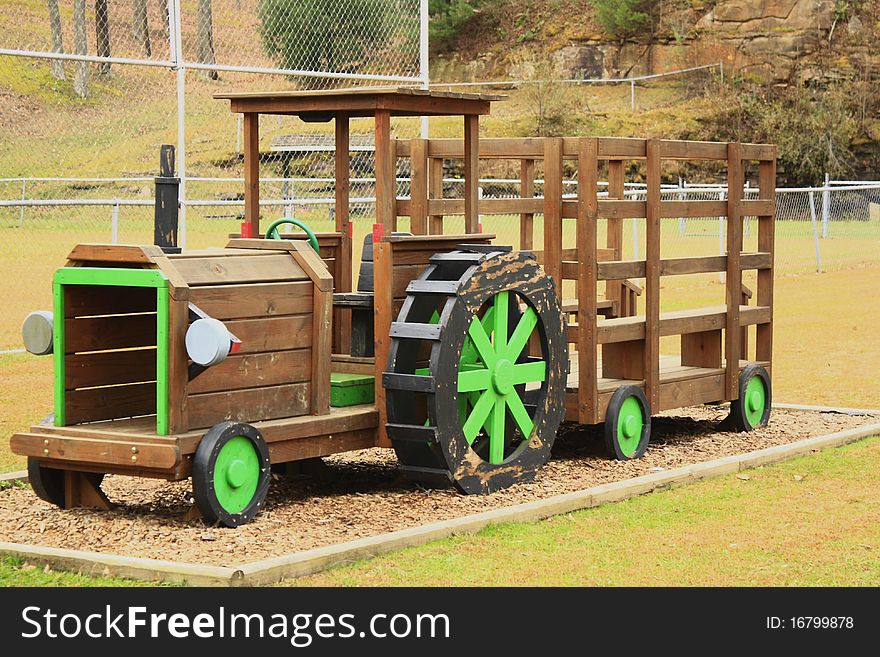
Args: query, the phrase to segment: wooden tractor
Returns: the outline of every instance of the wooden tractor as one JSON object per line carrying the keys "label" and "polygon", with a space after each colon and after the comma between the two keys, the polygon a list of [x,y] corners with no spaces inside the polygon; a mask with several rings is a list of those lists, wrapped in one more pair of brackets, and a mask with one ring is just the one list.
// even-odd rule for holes
{"label": "wooden tractor", "polygon": [[[765,423],[769,417],[775,148],[762,145],[596,138],[479,139],[478,121],[496,97],[397,89],[227,94],[233,111],[243,113],[245,141],[245,224],[224,248],[170,253],[156,246],[80,244],[54,276],[54,310],[31,313],[22,329],[29,352],[54,355],[55,420],[11,437],[12,451],[28,457],[30,482],[38,496],[62,507],[110,505],[99,485],[105,473],[193,481],[194,514],[232,528],[253,519],[265,502],[272,466],[370,447],[394,448],[404,474],[426,485],[453,485],[465,493],[488,493],[531,478],[548,459],[560,422],[604,423],[607,449],[615,459],[638,458],[648,446],[652,412],[708,402],[731,401],[731,420],[744,431]],[[261,232],[259,212],[259,114],[299,115],[304,121],[336,121],[336,231],[315,234],[299,221],[282,219]],[[360,116],[375,119],[376,220],[361,257],[358,290],[353,292],[353,227],[349,215],[349,120]],[[745,200],[735,192],[724,202],[661,200],[662,159],[724,160],[731,190],[742,189],[744,165],[758,162],[759,199]],[[661,218],[727,216],[727,252],[721,256],[660,259]],[[726,271],[726,305],[660,314],[660,276]],[[464,140],[392,140],[392,116],[464,116]],[[521,165],[520,198],[479,199],[479,159],[514,159]],[[482,232],[479,215],[518,214],[520,248],[495,244],[494,235]],[[645,260],[623,260],[623,218],[646,221],[647,244]],[[643,161],[647,171],[647,200],[630,200],[624,195],[624,162]],[[443,160],[463,160],[464,194],[448,199],[443,184]],[[758,217],[758,251],[742,252],[742,218]],[[412,175],[409,195],[396,197],[397,160],[405,160]],[[757,305],[751,305],[742,285],[742,270],[758,270]],[[562,195],[564,162],[577,168],[577,198]],[[680,335],[680,356],[660,357],[659,339]],[[543,249],[533,249],[538,215],[543,215]],[[534,196],[536,164],[543,167],[543,197]],[[574,244],[564,245],[563,222],[574,225]],[[452,235],[443,229],[463,215],[464,230]],[[598,221],[607,221],[606,246],[598,246]],[[305,231],[279,235],[283,224],[294,223]],[[607,192],[599,192],[599,174],[608,171]],[[407,233],[398,231],[398,217],[410,217]]]}

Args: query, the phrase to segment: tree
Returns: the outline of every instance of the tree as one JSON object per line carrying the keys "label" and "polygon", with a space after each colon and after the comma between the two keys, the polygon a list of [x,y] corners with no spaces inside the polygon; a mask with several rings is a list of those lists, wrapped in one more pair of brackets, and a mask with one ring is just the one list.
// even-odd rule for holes
{"label": "tree", "polygon": [[149,30],[147,4],[147,0],[132,0],[133,12],[133,26],[134,38],[141,44],[143,52],[146,57],[151,57],[151,43]]}
{"label": "tree", "polygon": [[[110,22],[107,3],[107,0],[95,0],[96,47],[96,52],[99,57],[105,57],[109,58],[111,56],[110,41]],[[102,62],[99,66],[99,74],[109,74],[111,66],[109,62]]]}
{"label": "tree", "polygon": [[648,13],[652,3],[647,0],[590,0],[596,10],[596,17],[604,31],[622,40],[640,33],[650,26],[652,16]]}
{"label": "tree", "polygon": [[[74,35],[74,41],[75,51],[77,55],[87,55],[86,15],[85,8],[85,0],[74,0],[73,7]],[[77,61],[75,66],[74,81],[74,91],[82,98],[86,98],[89,94],[88,62],[84,61]]]}
{"label": "tree", "polygon": [[[52,51],[58,53],[63,53],[62,28],[58,0],[48,0],[48,7],[50,26],[52,38]],[[51,72],[53,77],[62,81],[65,77],[63,60],[51,60]]]}
{"label": "tree", "polygon": [[[215,58],[213,29],[212,0],[199,0],[198,6],[197,25],[197,58],[200,63],[209,64],[215,64]],[[204,72],[207,78],[216,80],[219,76],[216,70]]]}
{"label": "tree", "polygon": [[436,51],[441,51],[448,47],[451,41],[458,33],[461,27],[472,18],[476,9],[486,0],[429,0],[429,12],[430,16],[429,29],[429,35],[431,48]]}
{"label": "tree", "polygon": [[261,0],[258,11],[261,22],[261,36],[265,50],[283,68],[327,72],[353,72],[362,69],[368,54],[372,50],[384,48],[392,28],[389,16],[397,4],[380,0],[361,0],[356,11],[340,14],[338,0],[300,0],[294,3],[287,0]]}

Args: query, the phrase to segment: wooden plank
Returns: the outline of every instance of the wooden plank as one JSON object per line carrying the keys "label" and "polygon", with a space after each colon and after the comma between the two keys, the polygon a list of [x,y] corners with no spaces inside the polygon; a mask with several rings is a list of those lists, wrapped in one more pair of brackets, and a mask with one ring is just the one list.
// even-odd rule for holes
{"label": "wooden plank", "polygon": [[313,349],[298,349],[296,350],[230,356],[222,362],[211,367],[189,382],[188,392],[191,396],[203,393],[254,388],[309,381],[312,375],[312,363]]}
{"label": "wooden plank", "polygon": [[311,314],[232,320],[224,322],[228,330],[242,342],[238,354],[244,354],[275,351],[283,351],[311,347],[313,343],[312,331],[313,327],[313,318]]}
{"label": "wooden plank", "polygon": [[684,201],[674,200],[661,201],[661,215],[665,218],[692,218],[713,217],[726,216],[727,206],[725,201],[697,200],[688,200]]}
{"label": "wooden plank", "polygon": [[[520,163],[520,196],[524,199],[532,199],[534,195],[535,159],[523,159]],[[534,212],[522,212],[520,215],[520,249],[525,250],[529,250],[533,248],[534,225]]]}
{"label": "wooden plank", "polygon": [[[413,139],[412,143],[411,166],[410,202],[411,232],[424,235],[428,233],[428,216],[429,182],[427,148],[427,139]],[[398,214],[407,214],[402,207],[402,203],[398,201]]]}
{"label": "wooden plank", "polygon": [[646,157],[646,140],[637,138],[599,137],[599,159],[642,159]]}
{"label": "wooden plank", "polygon": [[188,373],[188,356],[185,344],[185,337],[189,324],[189,305],[186,299],[174,299],[172,296],[169,300],[168,339],[168,384],[167,388],[168,402],[168,434],[175,434],[185,432],[189,429],[187,411]]}
{"label": "wooden plank", "polygon": [[610,281],[621,280],[629,278],[641,278],[645,276],[645,261],[617,261],[615,262],[603,262],[598,264],[598,269],[597,274],[598,280],[606,280]]}
{"label": "wooden plank", "polygon": [[180,452],[174,444],[164,445],[134,441],[97,440],[86,438],[44,434],[19,433],[12,437],[10,447],[17,454],[65,462],[75,461],[97,464],[105,464],[162,469],[170,469],[176,466],[180,459]]}
{"label": "wooden plank", "polygon": [[[432,200],[437,199],[442,199],[443,195],[443,162],[442,158],[431,158],[429,161],[429,205]],[[443,232],[443,215],[435,214],[430,214],[429,219],[429,224],[430,234],[435,235],[441,235]]]}
{"label": "wooden plank", "polygon": [[578,337],[579,379],[579,420],[584,424],[593,422],[597,403],[596,377],[597,373],[597,344],[596,339],[597,303],[597,263],[595,257],[590,257],[597,251],[598,215],[598,141],[594,138],[580,139],[577,174],[579,215],[576,226],[577,249],[584,257],[576,269],[579,327]]}
{"label": "wooden plank", "polygon": [[124,263],[152,264],[156,257],[163,257],[164,253],[159,246],[145,245],[102,244],[84,243],[74,247],[67,257],[67,260],[83,262]]}
{"label": "wooden plank", "polygon": [[558,290],[562,290],[561,264],[562,240],[562,198],[563,166],[562,149],[563,143],[561,138],[547,138],[544,143],[545,147],[544,158],[544,243],[545,259],[543,265],[546,273],[554,279]]}
{"label": "wooden plank", "polygon": [[156,346],[156,314],[110,316],[89,318],[65,319],[65,339],[64,343],[65,353],[132,348],[133,347]]}
{"label": "wooden plank", "polygon": [[[523,158],[540,159],[544,153],[544,138],[489,138],[480,140],[479,147],[479,157],[486,159],[519,159]],[[450,159],[460,159],[464,157],[464,139],[430,139],[428,146],[428,155],[433,158]],[[405,141],[401,144],[404,154],[408,146]]]}
{"label": "wooden plank", "polygon": [[[393,260],[392,243],[386,242],[374,243],[374,269],[375,293],[374,297],[375,381],[381,381],[383,373],[387,366],[390,347],[390,339],[389,334],[392,320],[395,315],[392,292],[393,270],[392,266]],[[377,446],[391,446],[385,428],[387,417],[385,390],[380,384],[375,387],[375,405],[379,413],[377,432]]]}
{"label": "wooden plank", "polygon": [[657,412],[670,409],[686,407],[704,403],[720,401],[724,399],[724,377],[721,373],[712,375],[696,377],[691,376],[685,379],[661,384]]}
{"label": "wooden plank", "polygon": [[744,217],[752,217],[769,216],[775,214],[775,199],[743,199],[740,204],[741,215]]}
{"label": "wooden plank", "polygon": [[243,153],[244,159],[245,221],[249,223],[252,237],[259,235],[260,211],[259,167],[260,163],[259,142],[259,114],[247,112],[243,115],[244,148]]}
{"label": "wooden plank", "polygon": [[134,350],[73,354],[65,356],[65,367],[66,371],[65,386],[67,390],[90,387],[143,382],[156,380],[156,348]]}
{"label": "wooden plank", "polygon": [[395,255],[400,251],[433,248],[440,249],[453,248],[460,244],[490,243],[496,236],[489,233],[465,233],[460,234],[416,235],[387,235],[380,241],[394,244]]}
{"label": "wooden plank", "polygon": [[[758,326],[756,333],[756,359],[772,362],[772,317],[774,302],[775,218],[773,214],[765,216],[758,216],[758,250],[769,254],[769,267],[758,272],[757,279],[757,305],[770,308],[771,320],[765,325]],[[759,194],[762,199],[775,200],[776,170],[776,162],[774,158],[759,164]]]}
{"label": "wooden plank", "polygon": [[652,139],[647,142],[646,238],[645,287],[645,306],[646,310],[645,329],[645,394],[652,410],[658,406],[659,400],[660,316],[661,202],[661,168],[662,146],[659,140]]}
{"label": "wooden plank", "polygon": [[375,150],[376,192],[376,222],[384,227],[384,233],[389,236],[393,231],[396,220],[394,203],[396,195],[395,163],[392,154],[390,112],[386,110],[378,110],[375,115]]}
{"label": "wooden plank", "polygon": [[[686,257],[662,259],[660,265],[660,275],[664,276],[727,271],[727,256],[704,256],[702,257]],[[644,261],[621,261],[617,262],[599,262],[598,273],[599,280],[620,280],[628,278],[640,278],[645,276],[645,266]],[[754,269],[760,270],[769,268],[772,261],[769,253],[741,253],[740,265],[743,270]]]}
{"label": "wooden plank", "polygon": [[[253,238],[242,238],[235,235],[231,235],[227,244],[227,248],[236,249],[249,249],[279,251],[294,251],[297,243],[309,239],[305,232],[284,232],[284,226],[280,226],[281,239],[268,239],[261,235]],[[340,246],[343,239],[343,233],[335,231],[315,233],[323,257],[325,251],[330,251],[333,255]]]}
{"label": "wooden plank", "polygon": [[[351,291],[353,282],[352,243],[353,227],[350,221],[350,118],[342,112],[334,116],[335,132],[335,224],[341,240],[333,272],[334,289],[339,292]],[[341,349],[351,344],[351,313],[340,310],[334,311],[332,320],[333,328],[333,342]]]}
{"label": "wooden plank", "polygon": [[598,205],[599,218],[614,218],[618,219],[629,218],[644,218],[646,214],[646,201],[640,201],[609,199],[600,199]]}
{"label": "wooden plank", "polygon": [[741,145],[741,151],[744,160],[750,161],[775,162],[778,149],[776,145],[762,144],[753,144],[747,143]]}
{"label": "wooden plank", "polygon": [[67,424],[76,424],[114,418],[151,414],[156,412],[156,383],[143,383],[142,384],[115,386],[70,391],[66,393],[66,406],[65,417]]}
{"label": "wooden plank", "polygon": [[316,287],[314,293],[314,313],[312,340],[313,346],[311,356],[311,414],[316,415],[323,415],[329,413],[330,403],[330,362],[332,349],[331,336],[332,299],[333,290],[322,290]]}
{"label": "wooden plank", "polygon": [[325,261],[305,242],[294,242],[295,250],[290,253],[296,264],[307,274],[317,290],[332,292],[333,288],[333,277],[328,269],[325,265]]}
{"label": "wooden plank", "polygon": [[262,420],[292,417],[309,413],[311,382],[194,395],[189,395],[189,423],[191,427],[205,428],[226,420],[242,421],[251,423]]}
{"label": "wooden plank", "polygon": [[683,334],[681,338],[681,364],[689,366],[715,368],[720,368],[722,361],[722,330],[717,330]]}
{"label": "wooden plank", "polygon": [[[623,257],[623,219],[616,217],[608,217],[606,223],[606,246],[612,253],[609,260],[620,261]],[[625,177],[624,164],[622,160],[610,160],[608,164],[608,199],[625,199]],[[619,308],[624,296],[622,285],[614,281],[606,282],[606,299],[617,302]]]}
{"label": "wooden plank", "polygon": [[425,252],[425,264],[399,266],[395,263],[392,275],[391,291],[393,298],[398,299],[405,298],[407,286],[421,274],[427,265],[431,254]]}
{"label": "wooden plank", "polygon": [[350,356],[343,354],[333,354],[331,361],[331,372],[338,373],[361,374],[375,376],[375,358],[371,357],[360,357]]}
{"label": "wooden plank", "polygon": [[353,430],[355,431],[329,433],[325,435],[309,437],[289,441],[275,442],[269,443],[270,459],[271,463],[281,463],[321,457],[348,451],[364,449],[375,446],[375,432],[371,429]]}
{"label": "wooden plank", "polygon": [[716,142],[669,140],[662,140],[660,143],[660,157],[666,159],[695,160],[707,159],[712,160],[727,160],[727,144]]}
{"label": "wooden plank", "polygon": [[150,288],[85,285],[63,285],[65,318],[107,315],[115,315],[146,312],[156,312],[156,289]]}
{"label": "wooden plank", "polygon": [[480,233],[479,222],[480,203],[479,193],[479,115],[464,115],[464,155],[463,160],[464,190],[463,194],[464,200],[464,219],[465,231],[469,233]]}
{"label": "wooden plank", "polygon": [[304,280],[308,278],[307,273],[287,254],[255,256],[242,256],[222,258],[192,259],[176,261],[175,265],[180,273],[190,286],[231,284],[236,283]]}
{"label": "wooden plank", "polygon": [[312,296],[313,284],[308,279],[298,282],[289,282],[208,286],[192,288],[190,296],[190,301],[210,316],[224,321],[233,319],[256,318],[307,313],[312,312],[313,301]]}
{"label": "wooden plank", "polygon": [[740,303],[742,291],[742,273],[740,265],[740,255],[742,248],[742,216],[741,212],[743,181],[742,153],[741,144],[732,143],[727,146],[728,171],[727,176],[728,189],[727,210],[727,235],[726,244],[727,252],[726,299],[727,310],[725,331],[725,357],[728,363],[725,376],[726,399],[733,400],[738,399],[739,379],[739,371],[738,364],[740,356],[741,337],[738,330],[739,322]]}
{"label": "wooden plank", "polygon": [[635,340],[623,342],[610,343],[602,345],[602,358],[601,362],[602,378],[611,379],[644,380],[644,370],[645,366],[644,349],[644,340]]}

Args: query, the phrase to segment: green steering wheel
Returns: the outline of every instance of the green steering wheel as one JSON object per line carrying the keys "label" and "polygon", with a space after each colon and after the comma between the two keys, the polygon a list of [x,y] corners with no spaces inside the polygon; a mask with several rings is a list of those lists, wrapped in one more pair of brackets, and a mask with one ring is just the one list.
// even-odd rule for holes
{"label": "green steering wheel", "polygon": [[320,253],[318,240],[315,234],[304,222],[291,218],[282,217],[272,222],[266,231],[266,238],[277,239],[281,239],[278,226],[284,224],[290,224],[298,227],[306,233],[310,245],[316,253]]}

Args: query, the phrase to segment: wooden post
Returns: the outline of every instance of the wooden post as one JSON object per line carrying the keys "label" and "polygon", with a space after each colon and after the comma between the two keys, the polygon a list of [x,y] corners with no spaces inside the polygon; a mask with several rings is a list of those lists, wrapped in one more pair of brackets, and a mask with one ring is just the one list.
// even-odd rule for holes
{"label": "wooden post", "polygon": [[[625,184],[623,160],[609,160],[608,198],[615,199],[625,199]],[[623,230],[623,218],[607,218],[606,247],[614,251],[614,260],[622,260]],[[617,306],[619,316],[624,316],[625,303],[623,286],[621,281],[606,281],[606,299],[618,302]],[[634,308],[631,314],[635,314]]]}
{"label": "wooden post", "polygon": [[479,115],[464,115],[464,215],[465,233],[472,234],[479,232],[479,123]]}
{"label": "wooden post", "polygon": [[96,508],[104,510],[110,510],[112,505],[99,486],[96,486],[83,472],[64,471],[64,509],[81,508]]}
{"label": "wooden post", "polygon": [[382,376],[387,367],[390,348],[390,339],[389,334],[393,311],[392,272],[392,245],[387,242],[374,242],[374,328],[375,350],[375,402],[379,415],[379,422],[377,430],[377,446],[392,446],[386,434],[387,411]]}
{"label": "wooden post", "polygon": [[428,195],[429,182],[427,148],[427,139],[412,139],[411,144],[411,201],[410,205],[411,219],[411,232],[417,235],[428,235]]}
{"label": "wooden post", "polygon": [[[772,360],[772,337],[773,285],[775,262],[775,240],[774,213],[757,217],[758,225],[758,251],[770,253],[771,260],[771,268],[757,271],[757,305],[770,308],[771,322],[766,324],[761,324],[756,327],[756,359],[769,362]],[[776,159],[761,162],[759,166],[759,192],[761,200],[775,200],[776,168]]]}
{"label": "wooden post", "polygon": [[188,288],[181,291],[188,293],[176,295],[176,288],[170,289],[169,310],[168,351],[168,430],[169,436],[189,431],[187,405],[188,369],[188,357],[185,346],[185,336],[189,323]]}
{"label": "wooden post", "polygon": [[740,326],[740,304],[742,292],[740,257],[742,249],[742,226],[741,203],[743,191],[742,149],[740,143],[729,143],[728,148],[728,164],[727,181],[728,185],[726,255],[727,259],[726,280],[726,302],[725,351],[726,364],[725,379],[725,397],[730,400],[738,399],[739,381],[739,366],[741,339]]}
{"label": "wooden post", "polygon": [[561,263],[562,255],[562,181],[563,159],[563,140],[559,138],[547,138],[544,143],[544,258],[543,265],[546,273],[554,279],[560,299],[562,295]]}
{"label": "wooden post", "polygon": [[[341,112],[335,116],[335,221],[336,229],[341,235],[340,247],[336,259],[334,282],[335,292],[349,292],[352,288],[352,227],[350,223],[350,140],[349,117]],[[334,352],[347,353],[351,342],[351,311],[340,309],[333,312]]]}
{"label": "wooden post", "polygon": [[659,408],[660,312],[660,265],[661,199],[661,150],[660,140],[650,138],[647,142],[647,186],[646,221],[645,298],[646,296],[644,366],[645,376],[645,394],[652,410]]}
{"label": "wooden post", "polygon": [[[443,199],[443,158],[429,158],[429,199]],[[432,214],[429,219],[430,227],[429,225],[431,235],[438,235],[443,234],[443,229],[444,219],[443,215],[436,215]]]}
{"label": "wooden post", "polygon": [[393,232],[395,223],[394,210],[396,191],[395,168],[393,159],[391,137],[390,110],[377,110],[375,116],[375,152],[376,186],[376,223],[381,224],[384,230],[384,234],[389,235]]}
{"label": "wooden post", "polygon": [[577,286],[578,310],[578,419],[583,424],[598,422],[597,357],[597,257],[598,189],[597,185],[598,167],[598,141],[595,137],[578,139],[578,195],[576,237],[579,260]]}
{"label": "wooden post", "polygon": [[[521,159],[520,188],[520,197],[530,199],[534,197],[534,183],[535,161],[531,159]],[[522,213],[520,216],[520,250],[528,250],[533,248],[534,218],[534,213]]]}
{"label": "wooden post", "polygon": [[256,238],[260,237],[260,213],[259,166],[260,162],[259,145],[259,113],[245,112],[243,124],[244,140],[244,171],[245,193],[245,221],[250,224],[251,237]]}

